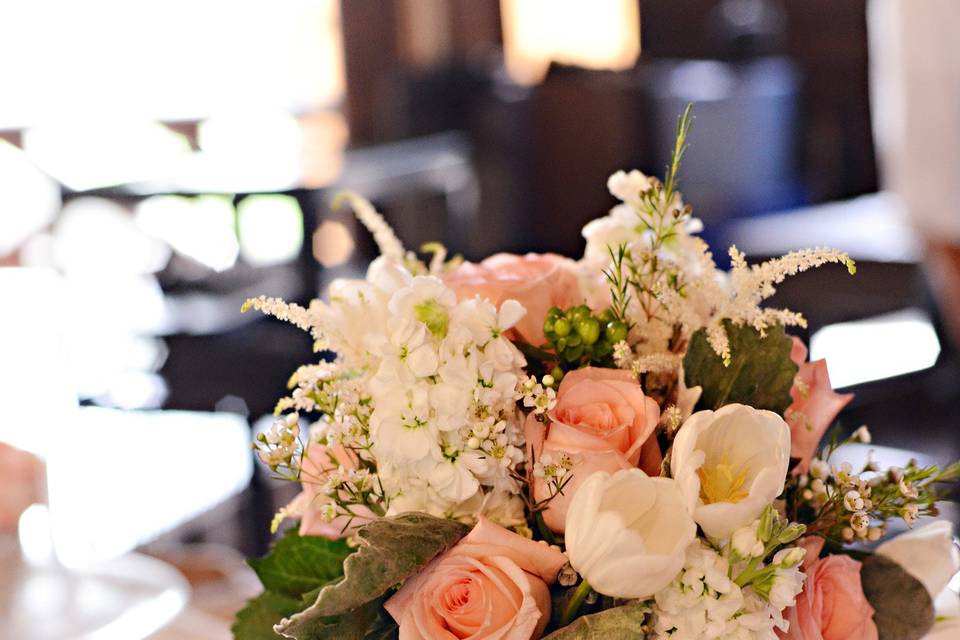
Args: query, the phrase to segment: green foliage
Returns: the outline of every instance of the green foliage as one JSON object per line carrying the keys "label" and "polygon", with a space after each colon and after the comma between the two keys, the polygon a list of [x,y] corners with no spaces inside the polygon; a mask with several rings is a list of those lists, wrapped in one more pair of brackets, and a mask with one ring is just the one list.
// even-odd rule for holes
{"label": "green foliage", "polygon": [[357,534],[360,540],[360,548],[344,561],[344,578],[322,588],[311,606],[285,620],[278,627],[283,634],[301,640],[320,640],[362,637],[347,635],[360,626],[352,620],[362,618],[366,620],[365,633],[377,620],[376,614],[380,604],[372,605],[394,587],[413,575],[431,560],[452,546],[470,530],[468,526],[452,520],[442,519],[420,513],[409,513],[374,521],[360,528]]}
{"label": "green foliage", "polygon": [[607,609],[598,613],[582,616],[576,619],[572,623],[545,636],[543,640],[593,640],[598,637],[607,640],[641,640],[646,637],[645,616],[649,609],[645,603],[635,601],[624,605]]}
{"label": "green foliage", "polygon": [[352,552],[344,540],[333,541],[313,536],[300,536],[294,526],[287,531],[283,537],[274,544],[267,556],[259,559],[252,559],[248,561],[260,579],[266,590],[296,598],[343,575],[343,560]]}
{"label": "green foliage", "polygon": [[935,613],[933,603],[924,585],[893,561],[880,555],[873,555],[862,560],[861,579],[864,593],[875,610],[874,620],[879,631],[879,640],[918,640],[926,635],[935,622]]}
{"label": "green foliage", "polygon": [[701,386],[704,391],[696,408],[716,410],[727,404],[740,403],[782,414],[792,402],[790,391],[799,367],[790,359],[792,342],[780,325],[768,328],[764,338],[752,327],[724,321],[724,326],[729,338],[731,357],[729,365],[725,365],[708,342],[705,331],[701,329],[692,336],[684,362],[685,380],[688,387]]}
{"label": "green foliage", "polygon": [[235,640],[279,640],[281,636],[274,632],[273,627],[280,620],[299,611],[303,606],[301,600],[269,591],[265,591],[255,598],[248,601],[245,607],[238,612],[231,629]]}
{"label": "green foliage", "polygon": [[279,621],[302,610],[313,602],[316,594],[323,585],[342,576],[342,563],[351,551],[344,541],[331,541],[323,538],[299,535],[297,529],[293,526],[278,540],[264,558],[250,560],[249,563],[257,574],[265,588],[263,593],[248,602],[246,607],[237,614],[232,630],[236,640],[276,640],[281,637],[272,629]]}

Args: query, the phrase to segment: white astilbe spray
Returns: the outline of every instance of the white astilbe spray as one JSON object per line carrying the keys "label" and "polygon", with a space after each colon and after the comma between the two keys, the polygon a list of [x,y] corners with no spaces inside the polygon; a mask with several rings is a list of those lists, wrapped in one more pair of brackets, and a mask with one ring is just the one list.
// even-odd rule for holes
{"label": "white astilbe spray", "polygon": [[405,258],[405,249],[393,230],[383,217],[368,200],[352,192],[346,191],[338,194],[332,203],[332,207],[336,210],[344,201],[349,204],[358,220],[362,223],[373,236],[381,255],[386,258],[401,261]]}

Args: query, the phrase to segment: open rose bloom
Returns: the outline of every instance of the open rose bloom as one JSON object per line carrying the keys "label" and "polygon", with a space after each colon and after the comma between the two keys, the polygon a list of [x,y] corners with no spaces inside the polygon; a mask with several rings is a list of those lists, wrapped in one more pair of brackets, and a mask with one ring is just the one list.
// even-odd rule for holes
{"label": "open rose bloom", "polygon": [[549,586],[554,583],[559,571],[568,560],[560,551],[521,537],[481,517],[476,526],[458,545],[426,567],[422,572],[408,582],[386,603],[385,608],[399,624],[401,640],[453,640],[463,638],[479,640],[528,640],[539,637],[549,620],[551,605]]}
{"label": "open rose bloom", "polygon": [[[567,508],[580,486],[594,473],[641,467],[650,475],[658,475],[662,458],[656,440],[652,437],[660,415],[658,403],[645,396],[639,383],[626,371],[588,367],[567,373],[559,387],[556,406],[548,413],[549,427],[537,420],[533,414],[529,414],[525,427],[526,438],[534,461],[546,454],[556,457],[567,455],[573,461],[572,476],[562,493],[553,497],[543,515],[548,527],[561,534],[565,529]],[[541,478],[534,482],[534,496],[539,500],[548,499],[550,489]]]}
{"label": "open rose bloom", "polygon": [[498,306],[507,299],[517,300],[526,310],[526,315],[513,329],[522,340],[538,346],[544,342],[543,320],[551,306],[565,308],[582,302],[577,276],[573,270],[571,261],[555,254],[529,254],[522,256],[503,253],[491,256],[478,264],[468,262],[443,275],[444,282],[455,291],[460,299],[477,296],[489,300]]}

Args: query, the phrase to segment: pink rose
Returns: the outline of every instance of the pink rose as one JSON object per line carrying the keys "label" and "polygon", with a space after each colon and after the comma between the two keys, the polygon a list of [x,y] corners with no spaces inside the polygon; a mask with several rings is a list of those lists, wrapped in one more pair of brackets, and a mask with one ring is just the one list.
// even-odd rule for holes
{"label": "pink rose", "polygon": [[[610,473],[639,466],[650,475],[659,476],[662,457],[657,440],[652,437],[660,416],[659,407],[655,401],[645,396],[639,383],[630,373],[623,370],[587,367],[566,373],[558,389],[556,406],[548,413],[549,427],[529,414],[525,424],[525,435],[532,456],[537,460],[547,453],[557,462],[564,453],[573,460],[572,476],[561,494],[556,495],[543,513],[544,520],[550,529],[558,533],[564,532],[567,509],[579,486],[594,472],[605,471]],[[550,496],[550,488],[544,479],[534,479],[534,498],[542,501]]]}
{"label": "pink rose", "polygon": [[527,254],[523,256],[502,253],[491,256],[478,264],[466,262],[442,276],[443,281],[456,292],[460,300],[477,296],[488,299],[498,307],[506,300],[514,299],[524,306],[527,313],[512,330],[523,340],[537,346],[543,345],[546,341],[543,331],[543,324],[549,309],[554,306],[565,308],[581,303],[582,299],[577,278],[569,266],[570,260],[554,254]]}
{"label": "pink rose", "polygon": [[801,460],[795,469],[795,473],[806,473],[810,462],[825,432],[834,421],[841,410],[853,399],[853,394],[839,394],[834,392],[830,383],[826,361],[822,359],[814,362],[806,362],[808,352],[806,347],[800,339],[794,336],[791,358],[799,367],[798,376],[799,384],[795,384],[791,390],[793,402],[786,410],[785,417],[791,429],[791,457]]}
{"label": "pink rose", "polygon": [[517,535],[481,516],[474,529],[453,548],[432,562],[421,572],[406,582],[400,590],[385,603],[385,608],[398,623],[400,640],[455,640],[463,638],[474,640],[528,640],[539,638],[550,617],[550,594],[548,589],[567,560],[559,550]]}
{"label": "pink rose", "polygon": [[332,539],[338,539],[351,534],[360,526],[375,518],[375,514],[365,507],[351,507],[357,516],[351,521],[347,515],[339,516],[330,522],[322,516],[321,508],[331,502],[330,498],[320,491],[330,472],[341,466],[347,470],[358,469],[356,455],[339,445],[330,448],[314,442],[309,445],[301,463],[301,471],[300,478],[303,490],[296,500],[305,502],[299,532],[301,536],[316,536]]}
{"label": "pink rose", "polygon": [[806,549],[807,554],[802,567],[806,577],[803,591],[797,598],[795,606],[783,612],[790,626],[787,632],[777,632],[781,640],[878,640],[878,630],[873,620],[874,610],[864,595],[860,575],[861,563],[845,555],[830,555],[822,559],[818,558],[824,544],[823,538],[812,536],[801,540],[798,544]]}
{"label": "pink rose", "polygon": [[41,499],[42,464],[36,457],[28,453],[0,443],[0,504],[0,532],[10,533],[16,531],[20,516],[29,506]]}

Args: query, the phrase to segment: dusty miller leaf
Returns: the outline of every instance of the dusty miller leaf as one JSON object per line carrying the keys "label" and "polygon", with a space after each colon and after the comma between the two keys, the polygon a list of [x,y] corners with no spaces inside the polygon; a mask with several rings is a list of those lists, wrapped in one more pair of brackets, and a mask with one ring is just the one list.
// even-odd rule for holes
{"label": "dusty miller leaf", "polygon": [[248,561],[260,579],[266,590],[297,598],[306,593],[342,576],[343,572],[343,561],[352,551],[343,539],[334,541],[314,536],[300,536],[295,527],[290,529],[272,547],[269,553],[263,558]]}
{"label": "dusty miller leaf", "polygon": [[688,387],[701,385],[703,392],[696,408],[716,410],[727,404],[740,403],[759,409],[771,410],[782,415],[792,402],[790,391],[799,367],[790,359],[792,341],[780,325],[767,328],[765,337],[748,325],[738,326],[728,321],[724,321],[730,345],[731,357],[730,365],[726,366],[710,345],[703,329],[694,333],[684,360],[685,381]]}
{"label": "dusty miller leaf", "polygon": [[431,560],[452,546],[470,530],[468,526],[452,520],[438,518],[422,513],[409,513],[376,520],[360,528],[357,533],[361,547],[344,561],[344,578],[321,589],[313,605],[279,624],[276,629],[285,635],[300,640],[314,640],[323,636],[310,635],[306,632],[316,627],[316,621],[336,616],[351,617],[352,611],[382,596],[389,590],[414,574]]}
{"label": "dusty miller leaf", "polygon": [[284,625],[287,621],[283,620],[274,626],[275,631],[285,637],[292,637],[301,640],[368,640],[370,633],[378,626],[382,607],[382,599],[378,599],[365,604],[342,615],[325,617],[317,616],[304,620],[297,628],[294,636],[284,629]]}
{"label": "dusty miller leaf", "polygon": [[645,614],[650,610],[644,602],[632,602],[627,604],[605,610],[601,612],[580,617],[576,619],[568,625],[544,637],[543,640],[594,640],[598,638],[605,640],[642,640],[645,636],[644,626]]}
{"label": "dusty miller leaf", "polygon": [[932,600],[924,585],[908,573],[897,563],[883,556],[873,554],[862,561],[861,578],[864,594],[875,610],[874,620],[879,631],[879,640],[918,640],[926,635],[935,622],[935,613]]}

